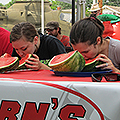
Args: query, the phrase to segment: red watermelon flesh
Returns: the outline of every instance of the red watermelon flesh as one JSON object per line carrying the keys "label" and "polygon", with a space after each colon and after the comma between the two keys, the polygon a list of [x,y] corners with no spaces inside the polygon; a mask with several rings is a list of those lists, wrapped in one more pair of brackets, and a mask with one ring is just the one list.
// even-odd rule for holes
{"label": "red watermelon flesh", "polygon": [[72,51],[68,53],[64,53],[59,55],[54,56],[50,61],[48,65],[50,66],[48,67],[51,67],[54,71],[67,72],[79,72],[83,69],[85,65],[85,61],[83,56],[77,51]]}
{"label": "red watermelon flesh", "polygon": [[99,56],[100,55],[96,56],[96,57],[91,59],[85,60],[85,64],[87,65],[95,62],[96,60]]}
{"label": "red watermelon flesh", "polygon": [[85,66],[82,71],[83,72],[91,72],[100,71],[101,69],[100,68],[96,68],[96,66],[102,64],[103,62],[102,61],[98,61],[96,60],[99,56],[98,54],[98,56],[92,59],[86,60],[85,61]]}
{"label": "red watermelon flesh", "polygon": [[2,72],[16,69],[18,67],[19,63],[18,57],[12,57],[4,58],[0,57],[0,72]]}
{"label": "red watermelon flesh", "polygon": [[95,61],[96,61],[97,58],[92,58],[94,59],[85,60],[85,64],[89,64]]}
{"label": "red watermelon flesh", "polygon": [[19,62],[19,65],[23,64],[25,61],[26,60],[30,57],[31,57],[31,54],[27,54],[26,56],[22,58]]}
{"label": "red watermelon flesh", "polygon": [[11,54],[5,53],[2,57],[6,58],[11,57],[13,56],[9,55]]}
{"label": "red watermelon flesh", "polygon": [[27,69],[26,65],[25,67],[26,61],[27,59],[33,56],[31,55],[33,54],[27,54],[26,56],[22,58],[19,62],[19,65],[17,69]]}
{"label": "red watermelon flesh", "polygon": [[73,52],[70,52],[66,54],[67,53],[60,55],[62,54],[58,55],[56,56],[58,57],[54,57],[54,59],[49,63],[52,64],[58,64],[59,62],[59,64],[68,59],[70,59],[68,58],[72,56],[71,55],[76,51],[71,51]]}
{"label": "red watermelon flesh", "polygon": [[16,57],[10,57],[8,58],[0,58],[0,69],[4,67],[8,66],[16,61]]}

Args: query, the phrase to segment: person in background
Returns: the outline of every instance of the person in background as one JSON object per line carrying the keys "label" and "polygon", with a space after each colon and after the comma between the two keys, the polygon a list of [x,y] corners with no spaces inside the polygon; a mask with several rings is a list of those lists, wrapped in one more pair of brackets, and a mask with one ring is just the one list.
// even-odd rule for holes
{"label": "person in background", "polygon": [[60,40],[65,47],[67,52],[69,52],[73,50],[72,45],[71,47],[69,36],[63,35],[61,33],[61,28],[59,27],[59,23],[54,21],[50,21],[52,22],[48,22],[46,25],[46,28],[45,28],[48,33],[48,35],[54,36],[59,40]]}
{"label": "person in background", "polygon": [[1,27],[0,28],[0,56],[4,55],[6,53],[10,54],[11,56],[12,54],[13,48],[11,43],[10,42],[10,32],[7,30]]}
{"label": "person in background", "polygon": [[96,18],[98,15],[101,15],[101,11],[100,13],[101,9],[101,7],[100,9],[98,3],[94,3],[96,4],[92,4],[91,9],[89,11],[92,13],[90,14],[95,14]]}
{"label": "person in background", "polygon": [[64,53],[66,53],[66,51],[64,45],[56,38],[55,37],[41,34],[38,34],[37,30],[36,30],[34,25],[28,22],[22,22],[17,24],[12,28],[10,36],[10,40],[14,49],[12,55],[12,56],[16,56],[20,58],[22,58],[26,56],[26,54],[33,54],[34,58],[29,58],[26,62],[29,64],[26,64],[26,67],[31,68],[35,70],[44,69],[50,69],[49,67],[44,64],[41,63],[40,60],[47,60],[52,58],[56,55]]}
{"label": "person in background", "polygon": [[106,37],[104,40],[102,37],[104,29],[104,27],[101,21],[95,17],[95,18],[92,16],[85,18],[78,21],[73,25],[71,30],[70,33],[70,40],[74,50],[78,50],[84,57],[84,58],[88,60],[94,58],[98,55],[100,54],[99,58],[97,58],[98,62],[99,60],[104,62],[103,64],[96,66],[96,68],[100,68],[104,70],[106,69],[110,69],[114,72],[116,72],[120,73],[120,41],[118,40],[113,39],[109,37]]}

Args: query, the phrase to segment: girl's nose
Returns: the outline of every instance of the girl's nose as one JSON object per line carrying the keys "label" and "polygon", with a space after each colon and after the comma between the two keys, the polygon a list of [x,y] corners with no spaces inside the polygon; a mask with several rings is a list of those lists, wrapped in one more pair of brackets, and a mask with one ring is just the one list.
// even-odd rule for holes
{"label": "girl's nose", "polygon": [[23,57],[24,55],[23,51],[21,50],[19,50],[17,51],[20,56]]}

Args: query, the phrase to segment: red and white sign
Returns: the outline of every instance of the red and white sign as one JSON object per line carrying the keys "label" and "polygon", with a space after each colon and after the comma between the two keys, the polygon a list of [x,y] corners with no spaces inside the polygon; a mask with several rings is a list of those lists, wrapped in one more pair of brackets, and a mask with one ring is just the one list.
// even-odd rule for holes
{"label": "red and white sign", "polygon": [[62,82],[50,81],[26,80],[20,80],[8,78],[0,78],[0,103],[0,120],[6,120],[4,119],[15,120],[119,120],[120,116],[120,111],[119,107],[120,101],[120,83],[103,83],[81,82],[68,82],[60,81]]}

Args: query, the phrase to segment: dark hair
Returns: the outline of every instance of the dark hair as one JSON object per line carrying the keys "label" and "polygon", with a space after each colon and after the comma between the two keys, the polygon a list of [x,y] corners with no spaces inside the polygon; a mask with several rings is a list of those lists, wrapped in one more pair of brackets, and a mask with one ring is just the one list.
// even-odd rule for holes
{"label": "dark hair", "polygon": [[101,38],[101,44],[102,42],[102,35],[104,30],[104,26],[100,20],[96,18],[94,14],[91,14],[91,16],[78,21],[73,25],[70,33],[70,41],[73,45],[74,44],[82,42],[88,42],[89,45],[94,44],[96,44],[96,40],[98,36]]}
{"label": "dark hair", "polygon": [[23,23],[19,23],[14,26],[11,31],[10,38],[10,42],[18,40],[22,37],[24,36],[25,37],[27,41],[33,42],[33,38],[36,36],[38,36],[38,33],[34,26],[35,25],[30,24],[32,23],[26,22],[21,22]]}

